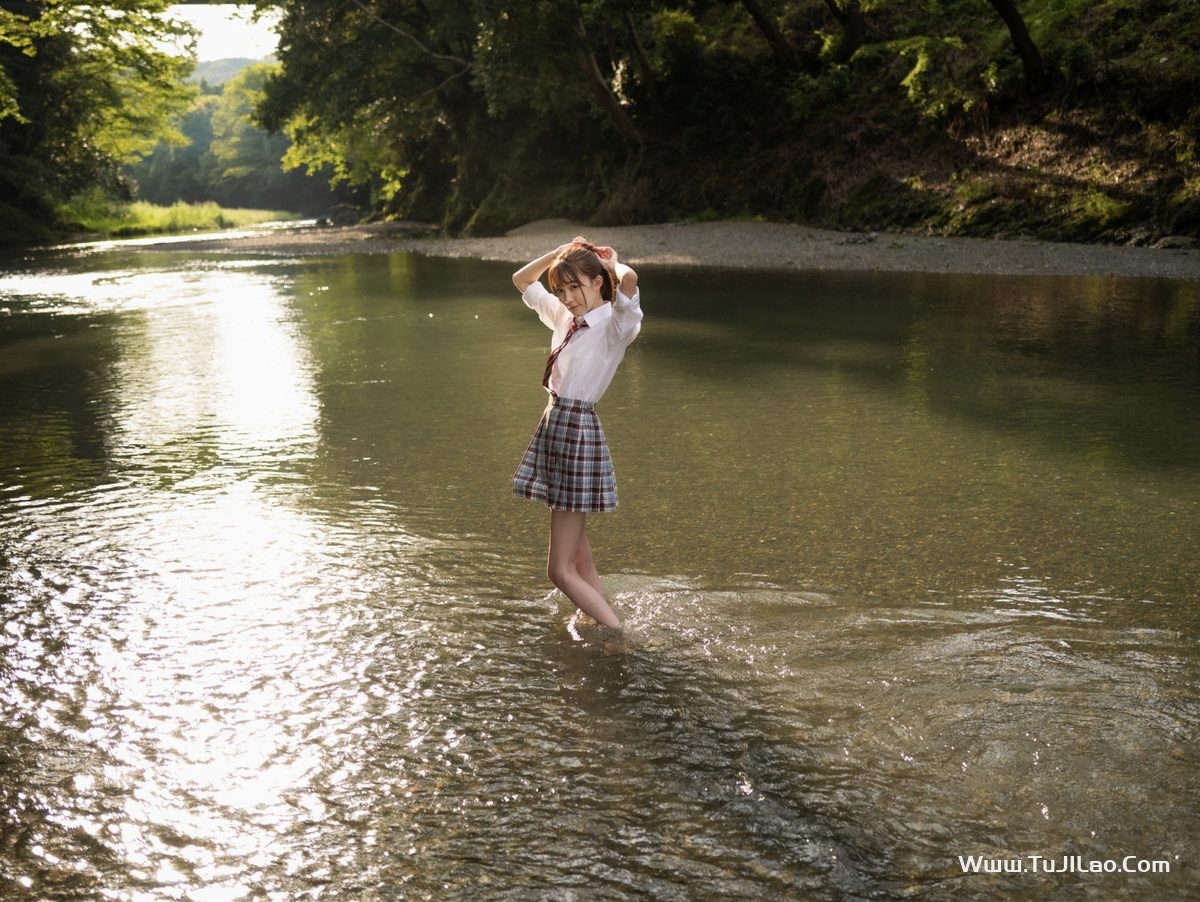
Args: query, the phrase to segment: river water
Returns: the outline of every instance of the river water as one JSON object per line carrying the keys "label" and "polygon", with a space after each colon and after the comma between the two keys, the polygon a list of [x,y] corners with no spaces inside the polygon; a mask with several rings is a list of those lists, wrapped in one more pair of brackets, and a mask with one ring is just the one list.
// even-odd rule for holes
{"label": "river water", "polygon": [[3,899],[1123,899],[1195,897],[1200,891],[1200,561],[1200,283],[1100,278],[1011,278],[850,273],[748,274],[648,268],[641,272],[646,324],[600,408],[616,463],[622,508],[590,519],[593,548],[637,647],[613,655],[544,580],[545,509],[511,497],[509,478],[545,403],[539,381],[549,336],[510,288],[510,266],[392,254],[293,259],[189,254],[111,246],[9,258],[0,277],[0,889]]}

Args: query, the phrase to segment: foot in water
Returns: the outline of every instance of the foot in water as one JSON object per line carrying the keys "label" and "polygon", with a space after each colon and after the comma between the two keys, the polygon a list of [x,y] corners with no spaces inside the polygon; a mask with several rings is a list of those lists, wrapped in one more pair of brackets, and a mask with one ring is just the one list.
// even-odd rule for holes
{"label": "foot in water", "polygon": [[573,640],[598,645],[605,656],[614,656],[630,654],[636,651],[658,647],[663,643],[642,635],[627,623],[618,629],[601,625],[592,618],[576,610],[566,623],[567,629]]}

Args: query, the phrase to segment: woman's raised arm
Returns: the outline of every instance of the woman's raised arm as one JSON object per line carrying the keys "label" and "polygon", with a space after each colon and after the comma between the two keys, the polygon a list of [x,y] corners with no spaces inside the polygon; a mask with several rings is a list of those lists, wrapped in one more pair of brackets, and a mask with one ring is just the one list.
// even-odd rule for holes
{"label": "woman's raised arm", "polygon": [[515,287],[522,293],[546,271],[557,255],[570,248],[571,244],[563,244],[557,248],[531,261],[512,274],[512,280]]}

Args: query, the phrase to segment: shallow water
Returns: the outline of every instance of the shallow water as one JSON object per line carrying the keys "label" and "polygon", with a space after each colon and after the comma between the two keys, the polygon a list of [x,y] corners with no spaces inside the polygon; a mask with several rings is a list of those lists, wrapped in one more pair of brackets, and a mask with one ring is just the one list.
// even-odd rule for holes
{"label": "shallow water", "polygon": [[[641,647],[613,656],[544,584],[545,510],[510,497],[508,480],[545,401],[538,381],[549,337],[511,291],[507,266],[396,255],[287,260],[114,249],[10,259],[0,281],[0,894],[6,898],[222,899],[1183,898],[1200,892],[1199,652],[1200,598],[1200,283],[850,274],[744,275],[665,270],[641,272],[648,320],[600,408],[617,467],[622,509],[589,522],[601,569]],[[1169,874],[1079,873],[1109,863],[1169,862]],[[966,856],[1021,863],[1025,874],[963,873]]]}

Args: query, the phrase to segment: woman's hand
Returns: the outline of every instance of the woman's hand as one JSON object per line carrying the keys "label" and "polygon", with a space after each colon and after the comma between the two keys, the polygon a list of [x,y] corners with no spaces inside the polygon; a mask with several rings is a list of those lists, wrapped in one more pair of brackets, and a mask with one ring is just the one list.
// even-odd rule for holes
{"label": "woman's hand", "polygon": [[557,257],[571,249],[575,244],[562,244],[554,250],[546,253],[522,267],[513,273],[512,280],[515,287],[522,293],[546,271]]}
{"label": "woman's hand", "polygon": [[620,277],[618,267],[618,260],[617,253],[614,248],[607,246],[595,246],[593,250],[603,266],[609,274],[610,282],[615,292],[620,283]]}
{"label": "woman's hand", "polygon": [[615,264],[616,260],[616,253],[613,247],[593,244],[582,236],[576,236],[569,245],[563,246],[568,248],[581,247],[590,250],[594,253],[604,262]]}
{"label": "woman's hand", "polygon": [[610,274],[612,284],[615,288],[620,282],[618,267],[618,255],[614,248],[607,246],[594,246],[593,251]]}

